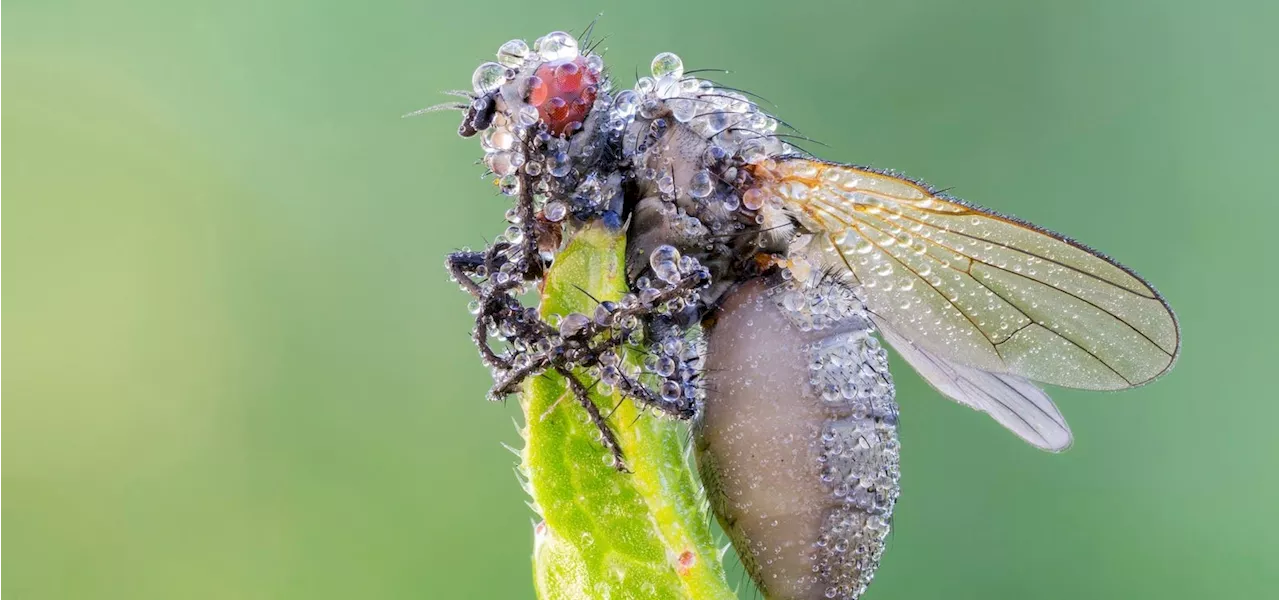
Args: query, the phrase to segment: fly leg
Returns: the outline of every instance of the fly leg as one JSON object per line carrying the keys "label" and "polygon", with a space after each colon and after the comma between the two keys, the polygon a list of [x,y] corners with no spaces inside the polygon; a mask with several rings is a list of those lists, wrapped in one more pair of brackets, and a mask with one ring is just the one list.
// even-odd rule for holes
{"label": "fly leg", "polygon": [[511,368],[510,361],[494,352],[488,342],[488,333],[490,324],[498,325],[504,318],[503,312],[510,307],[503,300],[510,297],[502,287],[493,282],[490,275],[498,265],[502,253],[506,248],[506,244],[496,244],[481,252],[457,252],[449,254],[446,259],[446,266],[454,280],[479,303],[479,310],[476,317],[471,336],[486,366],[506,370]]}
{"label": "fly leg", "polygon": [[588,388],[568,369],[562,367],[555,369],[565,379],[578,402],[588,414],[590,420],[597,429],[601,437],[601,442],[611,454],[614,468],[621,472],[629,472],[623,460],[624,456],[621,448],[614,433],[597,406],[590,397]]}
{"label": "fly leg", "polygon": [[519,197],[515,209],[519,219],[522,236],[520,242],[521,279],[528,281],[536,279],[542,275],[544,269],[539,252],[539,241],[540,233],[537,226],[537,211],[534,200],[534,178],[522,170],[520,176],[521,187]]}
{"label": "fly leg", "polygon": [[[446,257],[446,266],[452,277],[479,305],[471,337],[487,367],[510,371],[514,367],[510,359],[495,352],[488,342],[490,327],[503,331],[513,329],[524,316],[524,308],[515,297],[524,289],[526,283],[538,279],[545,269],[539,250],[539,238],[544,233],[539,230],[534,201],[533,178],[526,173],[521,173],[519,199],[514,210],[520,226],[520,240],[496,242],[481,252],[455,252]],[[512,336],[502,333],[509,341],[513,341]]]}
{"label": "fly leg", "polygon": [[662,394],[655,394],[650,388],[635,380],[625,376],[620,379],[619,389],[626,395],[643,407],[654,409],[664,414],[682,420],[692,419],[696,413],[696,404],[695,400],[684,395],[682,389],[680,395],[670,398]]}
{"label": "fly leg", "polygon": [[[588,348],[589,363],[600,366],[603,379],[644,408],[651,408],[671,417],[686,420],[693,418],[697,410],[697,390],[689,387],[701,373],[701,355],[686,347],[683,337],[696,321],[687,314],[696,311],[697,292],[709,283],[709,274],[696,263],[687,267],[681,276],[659,288],[643,285],[639,295],[630,295],[619,304],[604,303],[598,308],[596,318],[584,335],[589,339],[603,338],[601,342]],[[615,366],[603,364],[602,357],[613,355],[620,346],[627,344],[639,326],[648,329],[656,375],[664,378],[656,391]]]}
{"label": "fly leg", "polygon": [[[531,187],[524,185],[516,209],[523,233],[519,240],[514,234],[480,252],[457,252],[449,255],[445,264],[453,278],[477,303],[472,337],[486,365],[493,369],[494,383],[488,396],[497,401],[517,391],[525,379],[552,370],[564,376],[570,389],[597,429],[618,470],[625,470],[621,448],[609,424],[590,397],[589,388],[573,375],[573,369],[594,368],[601,370],[601,379],[641,406],[684,421],[695,416],[699,398],[695,383],[700,357],[679,354],[679,339],[694,325],[699,292],[711,281],[709,271],[690,258],[668,266],[663,272],[667,277],[651,284],[648,277],[639,280],[637,293],[627,294],[617,302],[601,302],[593,316],[573,315],[575,327],[553,327],[532,309],[520,303],[518,295],[543,272]],[[625,370],[620,363],[620,349],[649,336],[655,351],[663,354],[663,361],[679,361],[650,370],[662,379],[656,391]],[[491,331],[508,343],[512,349],[499,354],[490,346]],[[668,351],[673,341],[677,351]]]}
{"label": "fly leg", "polygon": [[469,251],[452,252],[446,256],[445,266],[449,271],[452,279],[461,286],[463,290],[476,299],[483,299],[485,292],[473,278],[486,276],[481,270],[485,263],[486,253]]}

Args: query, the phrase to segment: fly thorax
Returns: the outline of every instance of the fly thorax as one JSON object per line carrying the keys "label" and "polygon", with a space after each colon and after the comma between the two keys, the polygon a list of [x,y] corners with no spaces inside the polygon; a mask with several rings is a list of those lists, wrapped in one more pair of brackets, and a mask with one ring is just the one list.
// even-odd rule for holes
{"label": "fly thorax", "polygon": [[885,356],[856,290],[832,278],[795,281],[750,280],[727,293],[707,335],[707,397],[697,432],[697,460],[711,503],[753,578],[770,598],[856,598],[870,581],[880,558],[898,488],[897,406]]}
{"label": "fly thorax", "polygon": [[[712,284],[703,294],[709,306],[732,284],[760,273],[752,258],[759,253],[777,253],[785,250],[787,236],[763,233],[765,224],[777,224],[777,213],[756,202],[760,195],[750,193],[752,182],[746,166],[792,150],[773,134],[779,124],[741,93],[720,87],[714,82],[684,75],[683,66],[677,56],[666,52],[653,59],[653,77],[640,78],[634,89],[620,92],[614,102],[614,127],[621,129],[621,154],[629,165],[634,182],[629,249],[632,257],[642,258],[660,245],[671,245],[696,258],[713,273]],[[643,270],[643,261],[631,261],[633,281]]]}
{"label": "fly thorax", "polygon": [[779,123],[742,93],[712,81],[686,75],[680,58],[665,52],[654,59],[650,77],[641,77],[633,89],[613,90],[599,55],[578,48],[576,39],[563,32],[551,32],[531,45],[512,39],[499,49],[497,62],[482,63],[473,76],[474,93],[460,130],[464,135],[479,135],[485,152],[484,163],[495,176],[500,191],[511,196],[532,192],[537,218],[554,229],[597,220],[619,225],[629,221],[633,255],[627,260],[633,285],[643,273],[646,256],[657,246],[670,245],[699,260],[712,272],[713,285],[704,292],[704,303],[711,306],[729,285],[760,273],[752,259],[759,253],[783,253],[788,241],[787,217],[756,190],[748,167],[794,152],[776,133]]}

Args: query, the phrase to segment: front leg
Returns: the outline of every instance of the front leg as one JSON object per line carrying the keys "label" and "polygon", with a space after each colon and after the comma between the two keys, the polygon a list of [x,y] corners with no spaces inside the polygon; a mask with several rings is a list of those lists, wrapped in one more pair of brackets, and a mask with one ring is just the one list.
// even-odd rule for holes
{"label": "front leg", "polygon": [[496,316],[491,299],[491,289],[476,282],[475,278],[484,279],[487,273],[483,268],[486,263],[486,255],[492,253],[466,252],[455,252],[446,256],[446,267],[449,271],[453,280],[465,291],[471,295],[480,306],[480,310],[475,319],[471,334],[472,341],[477,348],[484,364],[490,368],[510,369],[510,363],[495,353],[488,344],[488,323],[493,322]]}
{"label": "front leg", "polygon": [[466,251],[452,252],[446,256],[445,266],[450,273],[452,279],[462,287],[462,289],[477,299],[484,299],[485,293],[475,281],[472,277],[482,277],[481,267],[485,266],[485,259],[486,253]]}
{"label": "front leg", "polygon": [[597,429],[601,437],[601,442],[611,454],[614,468],[621,472],[629,472],[625,465],[622,449],[614,433],[596,404],[591,400],[588,389],[570,370],[563,368],[557,368],[557,372],[565,379],[578,402],[587,413],[591,422]]}

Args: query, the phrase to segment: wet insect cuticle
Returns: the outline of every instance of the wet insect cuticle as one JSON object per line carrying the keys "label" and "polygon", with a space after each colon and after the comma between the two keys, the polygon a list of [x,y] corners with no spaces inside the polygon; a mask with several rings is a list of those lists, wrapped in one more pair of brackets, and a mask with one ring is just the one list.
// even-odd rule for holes
{"label": "wet insect cuticle", "polygon": [[[551,32],[533,43],[512,39],[475,71],[467,102],[429,108],[461,110],[460,135],[479,138],[487,167],[504,195],[514,198],[507,231],[484,250],[451,253],[445,263],[452,277],[472,297],[473,341],[493,375],[492,399],[503,399],[529,378],[549,371],[562,375],[620,470],[627,466],[616,436],[587,392],[601,385],[670,417],[695,420],[695,454],[712,505],[753,578],[770,598],[857,598],[870,582],[880,559],[898,492],[898,411],[881,337],[944,396],[988,414],[1029,443],[1056,452],[1072,443],[1067,423],[1037,382],[1087,389],[1122,389],[1147,382],[1170,370],[1181,346],[1176,318],[1154,287],[1109,258],[1063,236],[961,201],[893,172],[820,161],[791,142],[808,139],[759,107],[752,95],[691,74],[676,54],[660,53],[632,89],[615,89],[601,57],[564,32]],[[590,223],[625,232],[628,294],[616,302],[598,302],[594,311],[545,320],[519,298],[539,282],[565,241]],[[643,367],[632,366],[618,356],[629,345],[644,349]]]}

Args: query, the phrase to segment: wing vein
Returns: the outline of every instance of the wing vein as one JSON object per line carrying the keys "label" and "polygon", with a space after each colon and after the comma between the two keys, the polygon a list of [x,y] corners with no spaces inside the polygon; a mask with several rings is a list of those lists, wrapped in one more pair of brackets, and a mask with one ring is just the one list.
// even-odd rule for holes
{"label": "wing vein", "polygon": [[[812,264],[838,265],[866,287],[867,310],[903,328],[905,338],[963,370],[952,374],[952,386],[966,394],[987,389],[989,406],[996,412],[1025,411],[1001,417],[1018,430],[1040,424],[1059,445],[1058,416],[1041,391],[1034,391],[1028,380],[1092,390],[1138,386],[1165,373],[1177,358],[1180,341],[1177,319],[1160,293],[1137,274],[1101,253],[1052,231],[948,196],[920,182],[890,172],[799,157],[785,157],[752,172],[803,233],[815,234],[816,243],[797,238]],[[926,369],[940,370],[947,364],[925,361]],[[841,260],[819,258],[833,250]]]}
{"label": "wing vein", "polygon": [[[981,264],[991,268],[1005,272],[1046,288],[1054,290],[1077,300],[1107,315],[1116,321],[1123,324],[1145,340],[1162,353],[1172,358],[1173,354],[1166,350],[1148,335],[1139,329],[1133,324],[1111,311],[1087,299],[1060,287],[1009,269],[1004,268],[971,255],[962,250],[946,245],[931,237],[913,235],[912,238],[925,242],[965,257],[973,263]],[[980,279],[974,276],[971,271],[972,267],[962,271],[934,257],[927,255],[937,263],[968,275],[977,283],[1003,300],[1012,308],[1021,314],[1032,323],[1043,324],[1039,323],[1003,294],[993,289]],[[1132,383],[1128,378],[1122,375],[1108,363],[1095,354],[1064,334],[1045,327],[1050,331],[1066,340],[1092,356],[1105,365],[1127,382]],[[859,210],[857,220],[889,236],[894,235],[865,218],[862,217],[863,213]],[[1010,339],[1028,325],[1024,325],[1017,330],[1009,334],[999,341],[994,340],[987,336],[989,341],[999,350],[999,346]],[[943,229],[931,224],[920,221],[899,213],[895,213],[907,219],[933,229],[945,231],[949,233],[959,233],[947,229]],[[928,283],[919,273],[901,261],[897,261],[922,280]],[[1013,251],[1033,256],[1038,255],[992,242]],[[887,251],[864,235],[863,237],[888,255]],[[1143,298],[1156,299],[1140,294],[1133,294]],[[982,241],[988,241],[974,236],[965,236]],[[1127,288],[1110,284],[1122,290]],[[848,225],[848,221],[837,219]],[[1082,271],[1071,269],[1077,272],[1087,274]]]}
{"label": "wing vein", "polygon": [[[1049,286],[1049,287],[1078,300],[1094,308],[1111,317],[1117,321],[1124,324],[1148,342],[1158,350],[1171,358],[1173,355],[1132,324],[1114,313],[1100,306],[1089,300],[1062,289],[1055,286]],[[1008,270],[984,261],[980,259],[970,257],[973,261],[987,266],[1042,285],[1047,285],[1040,281],[1015,271]],[[983,282],[975,278],[978,283],[983,285],[989,289]],[[999,293],[992,290],[995,294],[1000,295]],[[1025,311],[1022,314],[1026,315]],[[1055,334],[1062,335],[1055,332]]]}
{"label": "wing vein", "polygon": [[[1036,258],[1098,281],[1107,285],[1146,299],[1156,299],[1155,295],[1142,294],[1100,276],[1051,258],[1026,250],[948,227],[943,227],[917,219],[901,211],[894,211],[899,217],[918,223],[926,227],[1000,247],[1007,250]],[[1021,227],[1016,222],[1005,220],[994,214],[987,212],[981,212],[985,215],[1005,223]],[[964,251],[940,243],[944,247],[963,255]],[[1150,291],[1149,287],[1139,279],[1133,278],[1144,286]],[[1062,236],[1056,234],[1051,236],[1062,240]],[[1093,257],[1101,259],[1097,254],[1088,253]]]}
{"label": "wing vein", "polygon": [[[898,258],[886,250],[879,244],[866,235],[862,235],[859,225],[865,223],[859,219],[859,224],[851,224],[851,226],[858,230],[861,236],[878,249],[884,255],[892,259],[905,269],[913,274],[941,296],[943,300],[965,318],[992,347],[999,355],[999,350],[992,341],[973,318],[958,307],[943,292]],[[867,224],[869,226],[874,228],[874,226]]]}
{"label": "wing vein", "polygon": [[[999,342],[992,339],[971,316],[950,300],[948,296],[895,255],[863,232],[861,226],[864,225],[887,235],[893,235],[861,216],[854,216],[855,222],[850,222],[834,213],[823,210],[833,218],[842,223],[855,229],[866,241],[874,246],[885,256],[893,260],[936,292],[971,324],[1003,360],[1004,354],[999,346],[1012,338],[1015,332],[1010,334]],[[1082,351],[1132,387],[1133,382],[1106,360],[1077,341],[1038,322],[1003,295],[966,271],[960,271],[938,259],[925,254],[932,260],[948,268],[969,275],[972,280],[998,297],[1030,322],[1019,330],[1031,324],[1037,325]],[[1093,306],[1114,319],[1137,331],[1132,325],[1115,315],[1087,301],[1061,289],[1001,268],[948,247],[928,238],[922,238],[926,241],[966,257],[972,261],[1023,277],[1035,283],[1058,291]],[[1154,346],[1167,354],[1158,344],[1151,342]],[[1143,335],[1144,339],[1151,341],[1147,336]]]}
{"label": "wing vein", "polygon": [[[1016,305],[1010,302],[1007,298],[991,288],[977,278],[970,275],[974,282],[986,289],[1001,299],[1012,308],[1033,324],[1040,326],[1054,335],[1064,340],[1084,352],[1133,387],[1133,382],[1105,360],[1075,340],[1062,333],[1049,328],[1032,318]],[[999,346],[1013,337],[1012,333],[999,342],[995,342],[967,313],[954,303],[944,294],[913,269],[866,235],[862,236],[866,240],[929,286],[939,293],[943,298],[972,324],[1003,360],[1004,356]],[[864,219],[858,219],[858,224],[864,224],[888,235],[890,234]],[[999,268],[962,253],[958,253],[973,261],[999,269]],[[1132,328],[1132,326],[1115,315],[1104,310],[1104,313]],[[861,234],[861,228],[854,224],[855,229]],[[963,271],[952,269],[969,275],[967,270]],[[1063,290],[1063,293],[1073,297],[1075,296]],[[938,262],[943,263],[934,257],[928,257]],[[1039,284],[1046,285],[1036,280],[1029,279]],[[1052,286],[1047,286],[1054,290],[1059,289]],[[1163,349],[1157,346],[1163,353]]]}

